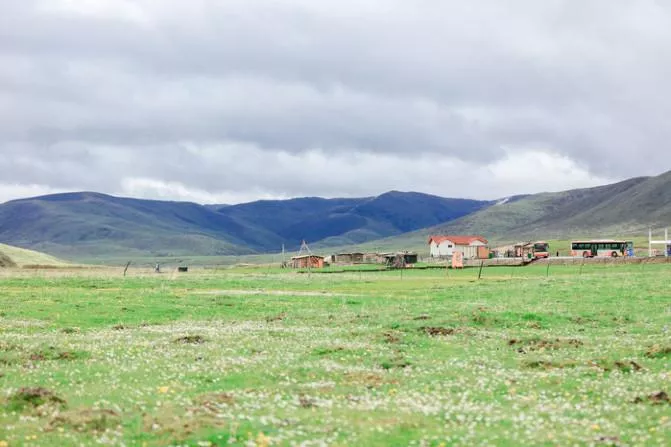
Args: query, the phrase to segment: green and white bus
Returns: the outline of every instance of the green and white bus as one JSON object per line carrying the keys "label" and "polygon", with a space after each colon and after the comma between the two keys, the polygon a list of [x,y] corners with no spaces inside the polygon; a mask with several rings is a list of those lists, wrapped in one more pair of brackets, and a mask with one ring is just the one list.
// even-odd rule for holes
{"label": "green and white bus", "polygon": [[571,252],[572,256],[577,257],[591,258],[592,257],[616,257],[633,256],[633,241],[611,240],[583,240],[581,241],[571,241]]}

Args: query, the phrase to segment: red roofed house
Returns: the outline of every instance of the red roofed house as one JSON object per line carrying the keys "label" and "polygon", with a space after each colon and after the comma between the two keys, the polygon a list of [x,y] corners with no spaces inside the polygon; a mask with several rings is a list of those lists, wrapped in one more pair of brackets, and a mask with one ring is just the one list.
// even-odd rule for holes
{"label": "red roofed house", "polygon": [[451,257],[454,252],[457,251],[462,252],[465,259],[474,258],[485,258],[489,255],[487,247],[488,241],[484,237],[473,235],[440,235],[438,236],[431,236],[428,241],[430,248],[430,256],[435,258],[446,257]]}

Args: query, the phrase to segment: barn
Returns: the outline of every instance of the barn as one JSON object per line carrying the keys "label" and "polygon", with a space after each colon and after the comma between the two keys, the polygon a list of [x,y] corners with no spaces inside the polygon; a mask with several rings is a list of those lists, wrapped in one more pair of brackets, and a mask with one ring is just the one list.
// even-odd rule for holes
{"label": "barn", "polygon": [[299,268],[297,269],[306,268],[324,268],[324,257],[315,255],[302,255],[300,256],[296,256],[291,258],[291,264],[293,268]]}
{"label": "barn", "polygon": [[431,236],[428,241],[430,249],[430,256],[434,258],[449,258],[456,251],[463,253],[464,259],[484,258],[488,257],[488,251],[487,246],[488,242],[486,238],[476,235],[440,235],[438,236]]}

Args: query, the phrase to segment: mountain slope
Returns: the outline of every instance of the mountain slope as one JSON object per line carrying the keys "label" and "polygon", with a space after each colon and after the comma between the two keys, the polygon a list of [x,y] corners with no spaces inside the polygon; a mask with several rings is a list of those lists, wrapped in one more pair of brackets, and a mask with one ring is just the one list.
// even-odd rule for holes
{"label": "mountain slope", "polygon": [[163,202],[120,198],[94,193],[72,193],[54,195],[10,202],[0,206],[0,241],[65,256],[72,256],[81,253],[95,255],[149,253],[166,254],[195,252],[209,254],[242,254],[254,252],[245,246],[248,236],[273,238],[261,230],[242,224],[196,204],[175,202]]}
{"label": "mountain slope", "polygon": [[376,197],[349,199],[302,198],[283,201],[262,201],[239,205],[228,206],[219,210],[221,214],[244,221],[251,221],[269,231],[273,231],[293,247],[303,240],[329,245],[361,242],[415,230],[457,218],[488,206],[492,202],[444,198],[420,193],[392,191]]}
{"label": "mountain slope", "polygon": [[596,237],[612,237],[617,235],[644,234],[648,226],[657,227],[671,225],[671,171],[658,176],[635,178],[609,185],[554,193],[544,193],[517,197],[513,200],[503,200],[496,204],[450,222],[394,237],[379,240],[371,244],[363,245],[362,249],[374,247],[385,249],[416,249],[425,247],[428,234],[482,234],[492,242],[513,241],[518,239]]}
{"label": "mountain slope", "polygon": [[29,265],[40,266],[68,266],[66,262],[49,255],[42,253],[3,244],[0,244],[0,267],[21,267]]}
{"label": "mountain slope", "polygon": [[282,201],[262,201],[239,205],[205,206],[192,203],[129,199],[88,192],[59,194],[9,202],[0,206],[0,241],[69,258],[124,256],[237,255],[276,251],[284,244],[290,249],[298,248],[301,240],[329,244],[362,242],[418,229],[464,215],[487,206],[489,202],[442,198],[423,194],[394,192],[371,198],[355,199],[333,199],[307,198]]}

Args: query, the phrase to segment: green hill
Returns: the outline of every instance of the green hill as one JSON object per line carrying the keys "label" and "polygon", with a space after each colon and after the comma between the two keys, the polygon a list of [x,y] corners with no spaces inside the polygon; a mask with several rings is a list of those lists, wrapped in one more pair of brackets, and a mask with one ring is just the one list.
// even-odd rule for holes
{"label": "green hill", "polygon": [[494,243],[507,242],[525,239],[555,239],[560,240],[585,237],[602,238],[631,235],[636,236],[647,234],[647,227],[662,227],[671,225],[671,171],[658,176],[635,178],[609,185],[554,193],[544,193],[503,200],[496,204],[453,221],[397,236],[357,246],[363,250],[426,250],[427,237],[432,234],[482,234]]}
{"label": "green hill", "polygon": [[[219,213],[241,222],[251,222],[277,235],[285,244],[287,249],[297,249],[303,239],[326,246],[334,246],[369,241],[400,234],[453,220],[488,206],[493,202],[438,197],[422,193],[390,191],[375,197],[340,199],[326,199],[313,197],[284,200],[268,200],[223,207],[218,210]],[[262,250],[275,250],[281,245],[277,243],[258,248]]]}
{"label": "green hill", "polygon": [[52,195],[13,201],[0,205],[0,241],[70,259],[95,259],[150,257],[246,255],[276,251],[284,244],[288,250],[298,249],[302,240],[330,245],[357,243],[403,233],[454,219],[488,206],[490,202],[460,199],[451,199],[417,193],[390,192],[376,197],[345,199],[300,198],[291,200],[261,201],[238,205],[204,206],[193,203],[130,199],[89,192]]}
{"label": "green hill", "polygon": [[0,267],[14,267],[37,266],[44,266],[57,267],[70,265],[64,261],[43,253],[3,244],[0,244]]}
{"label": "green hill", "polygon": [[134,256],[146,254],[165,255],[186,253],[219,254],[247,254],[255,252],[247,244],[274,237],[249,224],[242,224],[196,204],[179,202],[166,202],[120,198],[94,193],[69,193],[12,201],[0,206],[0,241],[69,258],[76,258],[84,254],[94,257],[101,256]]}

